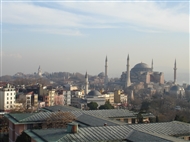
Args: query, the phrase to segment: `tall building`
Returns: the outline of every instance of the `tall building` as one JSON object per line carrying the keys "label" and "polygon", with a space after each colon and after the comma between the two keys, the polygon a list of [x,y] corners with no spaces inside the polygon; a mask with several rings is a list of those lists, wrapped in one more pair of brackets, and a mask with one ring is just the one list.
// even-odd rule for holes
{"label": "tall building", "polygon": [[14,87],[9,84],[7,84],[6,87],[2,88],[2,90],[0,90],[0,110],[3,111],[8,111],[12,109],[13,109],[15,103],[16,95],[15,87]]}
{"label": "tall building", "polygon": [[126,79],[125,88],[129,87],[131,84],[130,76],[129,63],[129,56],[128,54],[127,61],[127,75]]}
{"label": "tall building", "polygon": [[89,94],[88,93],[88,86],[89,84],[88,79],[88,75],[86,71],[85,78],[85,95]]}
{"label": "tall building", "polygon": [[108,81],[108,72],[107,74],[108,69],[107,71],[108,67],[107,62],[108,62],[107,57],[106,55],[105,64],[105,74],[104,85],[105,89],[107,89]]}

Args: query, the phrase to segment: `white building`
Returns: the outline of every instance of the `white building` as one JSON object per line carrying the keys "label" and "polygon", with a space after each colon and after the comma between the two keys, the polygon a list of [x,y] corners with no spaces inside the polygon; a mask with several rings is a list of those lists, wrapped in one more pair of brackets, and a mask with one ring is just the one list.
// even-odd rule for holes
{"label": "white building", "polygon": [[6,87],[2,88],[0,91],[0,110],[6,111],[11,110],[14,106],[16,95],[15,87],[14,87],[9,84],[7,84]]}
{"label": "white building", "polygon": [[64,105],[71,105],[71,91],[63,91],[64,99]]}

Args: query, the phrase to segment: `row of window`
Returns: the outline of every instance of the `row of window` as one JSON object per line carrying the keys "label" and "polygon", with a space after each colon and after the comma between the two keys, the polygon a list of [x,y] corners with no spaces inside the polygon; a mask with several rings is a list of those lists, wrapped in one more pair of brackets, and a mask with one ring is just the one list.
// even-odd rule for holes
{"label": "row of window", "polygon": [[[10,101],[10,104],[12,104],[12,101]],[[9,102],[6,103],[9,104]],[[15,101],[14,102],[15,104]]]}
{"label": "row of window", "polygon": [[[10,107],[11,108],[13,108],[12,104]],[[6,107],[9,108],[9,106]]]}
{"label": "row of window", "polygon": [[[7,97],[7,100],[9,100],[9,97]],[[12,97],[10,97],[10,100],[12,100]]]}
{"label": "row of window", "polygon": [[[13,95],[13,92],[12,94],[11,92],[10,95]],[[9,94],[9,92],[8,94],[7,92],[7,97]],[[15,93],[14,93],[15,96],[17,94]]]}

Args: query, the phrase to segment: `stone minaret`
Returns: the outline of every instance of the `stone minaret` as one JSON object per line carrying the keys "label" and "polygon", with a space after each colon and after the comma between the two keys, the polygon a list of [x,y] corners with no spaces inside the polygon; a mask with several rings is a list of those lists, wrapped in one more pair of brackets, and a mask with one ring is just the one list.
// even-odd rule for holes
{"label": "stone minaret", "polygon": [[89,84],[88,79],[88,75],[86,71],[85,78],[85,95],[89,94],[88,93],[88,86]]}
{"label": "stone minaret", "polygon": [[40,67],[39,65],[38,72],[38,76],[42,76],[42,72]]}
{"label": "stone minaret", "polygon": [[131,85],[130,76],[129,63],[129,56],[128,54],[127,61],[127,75],[126,79],[125,88],[129,87]]}
{"label": "stone minaret", "polygon": [[134,94],[132,89],[131,93],[131,97],[130,95],[131,98],[131,101],[134,101]]}
{"label": "stone minaret", "polygon": [[108,76],[107,71],[108,67],[107,62],[108,62],[107,57],[106,55],[105,64],[105,77],[104,84],[105,88],[107,88],[108,80]]}
{"label": "stone minaret", "polygon": [[176,60],[175,58],[174,69],[174,84],[176,84],[176,72],[177,68],[176,65]]}
{"label": "stone minaret", "polygon": [[153,72],[153,58],[152,61],[151,68]]}

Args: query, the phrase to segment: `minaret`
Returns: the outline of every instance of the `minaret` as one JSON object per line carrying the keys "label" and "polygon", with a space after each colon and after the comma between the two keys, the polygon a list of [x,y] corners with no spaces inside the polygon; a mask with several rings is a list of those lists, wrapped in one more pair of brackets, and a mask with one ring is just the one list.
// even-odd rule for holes
{"label": "minaret", "polygon": [[86,71],[85,78],[85,95],[89,94],[88,93],[88,86],[89,84],[88,79],[88,75]]}
{"label": "minaret", "polygon": [[134,101],[134,97],[133,90],[131,92],[131,101]]}
{"label": "minaret", "polygon": [[176,84],[176,72],[177,68],[176,65],[176,60],[175,58],[174,69],[174,84]]}
{"label": "minaret", "polygon": [[40,66],[39,65],[38,72],[38,76],[42,76],[42,74]]}
{"label": "minaret", "polygon": [[153,72],[153,60],[152,58],[152,63],[151,68]]}
{"label": "minaret", "polygon": [[104,82],[105,90],[107,88],[108,80],[107,67],[108,69],[107,61],[108,63],[107,57],[106,55],[105,64],[105,78]]}
{"label": "minaret", "polygon": [[125,88],[129,87],[131,85],[130,76],[129,63],[129,56],[128,54],[127,61],[127,74],[126,81]]}

